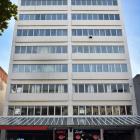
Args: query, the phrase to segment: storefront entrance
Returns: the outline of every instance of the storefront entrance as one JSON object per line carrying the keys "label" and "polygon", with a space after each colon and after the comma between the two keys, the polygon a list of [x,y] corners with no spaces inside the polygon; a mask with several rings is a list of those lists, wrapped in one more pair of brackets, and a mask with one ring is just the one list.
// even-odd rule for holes
{"label": "storefront entrance", "polygon": [[132,130],[107,130],[105,131],[104,132],[104,140],[133,140],[134,139],[133,135],[134,137],[134,131]]}
{"label": "storefront entrance", "polygon": [[65,130],[58,130],[54,131],[52,130],[48,130],[46,131],[7,131],[7,140],[67,140],[68,134],[67,132],[69,131]]}

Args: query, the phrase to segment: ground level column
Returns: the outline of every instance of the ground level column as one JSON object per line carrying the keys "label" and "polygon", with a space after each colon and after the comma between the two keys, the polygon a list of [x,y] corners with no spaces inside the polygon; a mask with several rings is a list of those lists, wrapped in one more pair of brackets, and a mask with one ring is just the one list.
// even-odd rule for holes
{"label": "ground level column", "polygon": [[6,140],[6,130],[1,130],[0,139],[1,140]]}
{"label": "ground level column", "polygon": [[101,140],[104,140],[104,130],[102,129],[100,129],[100,136]]}
{"label": "ground level column", "polygon": [[73,129],[68,129],[68,140],[73,140]]}
{"label": "ground level column", "polygon": [[133,140],[140,140],[140,128],[135,128],[134,131],[134,137],[135,139]]}

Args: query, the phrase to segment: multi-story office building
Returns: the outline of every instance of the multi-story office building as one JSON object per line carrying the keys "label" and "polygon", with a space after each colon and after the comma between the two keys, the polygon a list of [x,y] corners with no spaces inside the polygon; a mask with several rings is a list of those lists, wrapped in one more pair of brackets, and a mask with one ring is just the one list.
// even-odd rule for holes
{"label": "multi-story office building", "polygon": [[[9,82],[7,92],[7,100],[5,110],[5,115],[11,117],[6,117],[4,121],[8,126],[7,130],[36,129],[40,131],[12,131],[7,131],[8,140],[11,138],[15,139],[50,140],[67,140],[99,140],[97,139],[106,140],[134,140],[134,134],[137,134],[135,138],[137,140],[139,139],[137,127],[140,125],[140,119],[137,115],[136,105],[130,66],[128,50],[122,15],[120,13],[120,1],[116,0],[19,0],[18,14],[19,20],[16,22],[11,56],[9,75]],[[48,132],[43,130],[48,128]]]}

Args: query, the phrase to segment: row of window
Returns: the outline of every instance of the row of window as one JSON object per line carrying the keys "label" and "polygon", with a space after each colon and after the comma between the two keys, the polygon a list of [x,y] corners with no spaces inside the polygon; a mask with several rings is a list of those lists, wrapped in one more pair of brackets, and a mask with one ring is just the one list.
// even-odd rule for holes
{"label": "row of window", "polygon": [[18,29],[17,32],[17,36],[67,36],[67,29]]}
{"label": "row of window", "polygon": [[73,106],[73,115],[132,115],[132,106],[128,105],[127,106],[121,105],[123,106],[113,106],[110,105],[106,106]]}
{"label": "row of window", "polygon": [[127,69],[127,64],[73,64],[72,68],[73,70],[73,72],[125,72],[129,71]]}
{"label": "row of window", "polygon": [[68,107],[66,106],[9,106],[8,109],[8,115],[11,116],[16,116],[18,115],[25,116],[29,115],[27,116],[32,116],[36,115],[36,116],[40,115],[44,116],[59,115],[64,116],[68,115]]}
{"label": "row of window", "polygon": [[11,87],[11,92],[9,93],[66,93],[68,92],[68,88],[67,84],[12,84]]}
{"label": "row of window", "polygon": [[72,5],[108,5],[109,6],[114,5],[114,6],[118,5],[118,4],[117,0],[72,0],[71,3],[72,1]]}
{"label": "row of window", "polygon": [[[68,72],[68,69],[67,64],[14,64],[13,67],[13,72],[24,72],[28,73],[33,72]],[[72,66],[73,72],[125,72],[129,71],[127,69],[127,64],[73,64]]]}
{"label": "row of window", "polygon": [[[122,30],[120,29],[72,29],[72,36],[122,36]],[[17,36],[67,36],[67,29],[18,29],[17,32]]]}
{"label": "row of window", "polygon": [[[9,106],[8,109],[8,115],[11,116],[15,116],[19,115],[24,116],[28,115],[29,116],[41,116],[39,115],[46,116],[59,115],[64,116],[68,115],[68,107],[66,106]],[[109,105],[105,106],[73,106],[73,115],[132,115],[132,106],[128,105],[124,106],[125,105],[118,106],[114,106]]]}
{"label": "row of window", "polygon": [[21,0],[21,5],[24,6],[35,6],[48,5],[67,5],[67,0]]}
{"label": "row of window", "polygon": [[66,72],[68,71],[67,64],[14,64],[13,67],[13,72],[23,72],[28,73],[43,72]]}
{"label": "row of window", "polygon": [[15,49],[15,53],[18,54],[42,54],[45,53],[43,54],[48,53],[52,54],[57,53],[67,53],[67,46],[16,46]]}
{"label": "row of window", "polygon": [[[84,45],[76,45],[72,46],[72,53],[123,53],[125,52],[124,47],[125,46],[121,46],[113,45],[114,46],[108,45],[98,45],[94,46]],[[52,54],[57,53],[67,53],[67,46],[16,46],[15,49],[15,53],[18,54],[43,54],[48,53]]]}
{"label": "row of window", "polygon": [[124,83],[120,83],[116,84],[114,83],[110,84],[108,83],[104,84],[100,83],[102,84],[73,84],[73,93],[128,93],[130,92],[129,85],[130,84]]}
{"label": "row of window", "polygon": [[67,20],[67,14],[20,14],[19,16],[19,20]]}
{"label": "row of window", "polygon": [[[49,5],[67,5],[67,0],[21,0],[21,5],[24,6],[34,6]],[[118,5],[117,0],[71,0],[71,4],[74,5],[114,5],[114,6]]]}
{"label": "row of window", "polygon": [[112,45],[108,45],[104,46],[106,45],[102,45],[98,46],[100,45],[95,46],[81,45],[74,45],[76,46],[72,46],[72,52],[75,53],[124,53],[125,52],[124,47],[125,46],[119,46],[115,45],[111,46]]}
{"label": "row of window", "polygon": [[72,36],[122,36],[122,30],[120,29],[72,29]]}
{"label": "row of window", "polygon": [[[122,83],[114,84],[116,83],[110,84],[108,83],[104,84],[100,83],[102,84],[73,84],[73,93],[129,93],[130,91],[129,86],[130,85],[126,83]],[[67,84],[12,84],[10,90],[11,90],[10,93],[68,93],[68,88]]]}
{"label": "row of window", "polygon": [[119,14],[72,14],[72,20],[120,20],[120,18]]}
{"label": "row of window", "polygon": [[[20,14],[19,16],[19,20],[67,20],[67,14]],[[120,18],[119,14],[72,14],[72,20],[120,20]]]}

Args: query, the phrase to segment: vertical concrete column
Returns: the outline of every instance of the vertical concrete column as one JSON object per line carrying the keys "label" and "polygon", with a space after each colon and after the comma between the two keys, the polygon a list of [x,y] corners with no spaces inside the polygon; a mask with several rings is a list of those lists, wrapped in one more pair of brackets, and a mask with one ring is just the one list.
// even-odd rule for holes
{"label": "vertical concrete column", "polygon": [[135,128],[134,131],[134,140],[140,140],[140,128]]}
{"label": "vertical concrete column", "polygon": [[103,140],[104,140],[104,130],[102,129],[100,129],[100,139]]}
{"label": "vertical concrete column", "polygon": [[68,129],[68,140],[73,140],[73,129]]}
{"label": "vertical concrete column", "polygon": [[6,140],[7,139],[6,136],[6,130],[1,130],[0,140]]}

